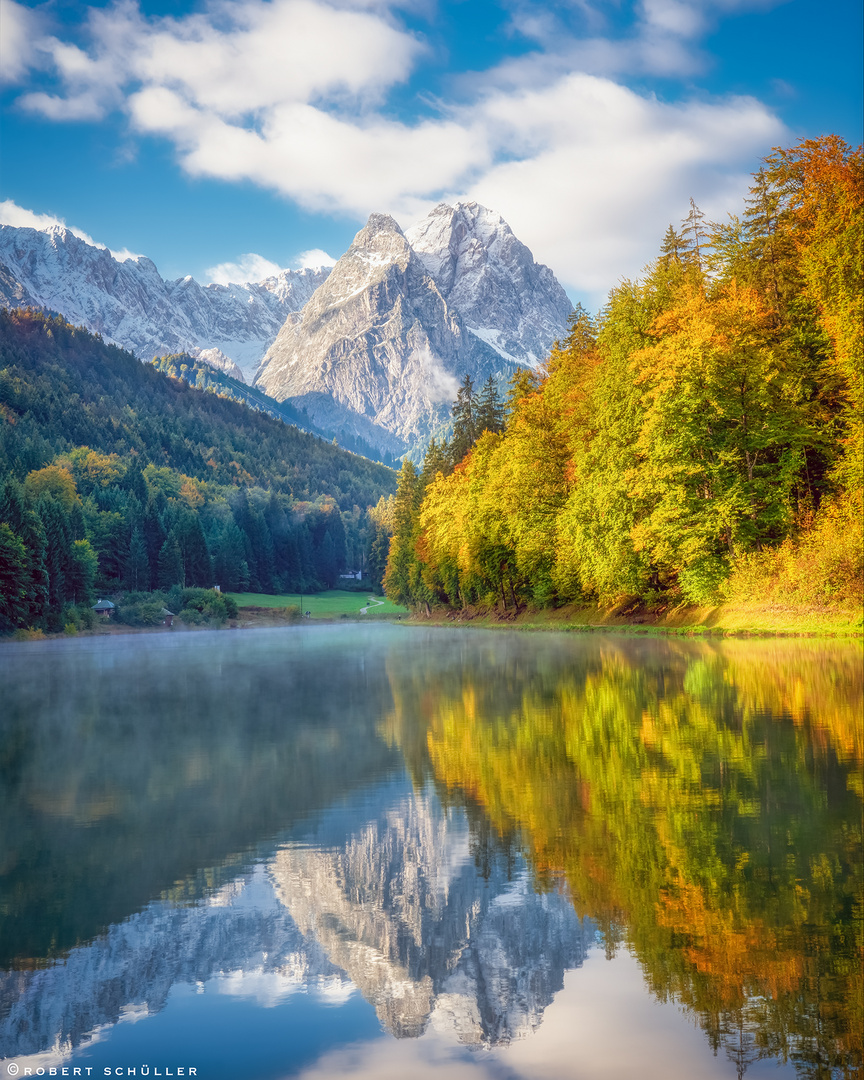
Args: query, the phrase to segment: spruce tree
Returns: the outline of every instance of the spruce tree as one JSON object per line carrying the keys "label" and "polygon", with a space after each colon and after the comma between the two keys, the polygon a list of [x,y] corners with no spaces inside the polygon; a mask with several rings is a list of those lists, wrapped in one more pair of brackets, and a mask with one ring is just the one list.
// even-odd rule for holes
{"label": "spruce tree", "polygon": [[690,211],[682,223],[682,240],[688,253],[692,258],[700,271],[704,269],[704,259],[710,247],[710,240],[711,224],[705,220],[705,216],[691,196],[690,201]]}
{"label": "spruce tree", "polygon": [[505,408],[498,391],[497,385],[493,377],[489,376],[486,381],[477,402],[476,417],[476,428],[478,435],[486,431],[494,433],[501,433],[504,429]]}
{"label": "spruce tree", "polygon": [[135,525],[132,531],[125,567],[125,583],[127,588],[133,591],[145,591],[149,589],[150,583],[150,569],[146,544],[141,529]]}
{"label": "spruce tree", "polygon": [[466,375],[458,391],[456,400],[452,408],[453,424],[453,434],[449,444],[450,465],[454,466],[462,461],[473,445],[479,433],[477,429],[476,414],[477,401],[473,389],[473,383],[470,376]]}
{"label": "spruce tree", "polygon": [[22,541],[5,522],[0,522],[0,631],[12,630],[21,625],[26,625],[26,600],[29,578],[27,552]]}
{"label": "spruce tree", "polygon": [[661,258],[665,265],[681,264],[683,255],[686,250],[686,245],[682,237],[675,229],[672,224],[670,224],[664,237],[661,247]]}
{"label": "spruce tree", "polygon": [[176,585],[186,586],[181,550],[176,535],[172,529],[163,544],[158,556],[157,573],[158,586],[164,589]]}

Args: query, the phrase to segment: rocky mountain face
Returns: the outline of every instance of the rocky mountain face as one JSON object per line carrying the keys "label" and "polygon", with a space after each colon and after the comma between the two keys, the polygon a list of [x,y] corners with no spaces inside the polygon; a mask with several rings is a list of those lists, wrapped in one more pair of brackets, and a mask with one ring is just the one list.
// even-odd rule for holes
{"label": "rocky mountain face", "polygon": [[87,243],[60,225],[41,230],[0,225],[0,305],[41,307],[62,314],[70,323],[79,324],[145,359],[184,351],[237,378],[250,381],[264,353],[290,314],[299,311],[329,274],[329,268],[286,271],[257,283],[200,286],[191,276],[168,282],[161,277],[154,263],[144,256],[119,261],[107,250]]}
{"label": "rocky mountain face", "polygon": [[404,233],[391,217],[375,213],[297,317],[288,320],[265,356],[255,382],[272,397],[305,408],[318,425],[345,430],[393,453],[422,447],[446,426],[459,382],[468,374],[478,388],[490,375],[501,384],[521,366],[535,367],[565,330],[572,306],[549,268],[537,265],[500,216],[472,202],[438,206],[426,219]]}
{"label": "rocky mountain face", "polygon": [[563,334],[573,305],[549,268],[535,263],[529,249],[517,239],[500,215],[472,201],[453,205],[440,204],[426,218],[405,232],[406,238],[452,309],[458,312],[468,333],[487,343],[506,360],[534,368],[544,360],[553,342]]}
{"label": "rocky mountain face", "polygon": [[566,330],[571,304],[549,268],[539,265],[499,215],[473,202],[439,206],[406,232],[388,215],[373,214],[335,267],[289,271],[256,283],[202,286],[190,277],[166,282],[146,256],[118,260],[108,250],[87,243],[60,225],[41,230],[0,225],[0,305],[30,305],[55,311],[143,358],[184,352],[244,381],[252,381],[270,397],[304,411],[317,428],[364,441],[380,454],[422,453],[430,438],[446,431],[458,385],[467,374],[478,388],[491,375],[502,387],[520,366],[536,367]]}

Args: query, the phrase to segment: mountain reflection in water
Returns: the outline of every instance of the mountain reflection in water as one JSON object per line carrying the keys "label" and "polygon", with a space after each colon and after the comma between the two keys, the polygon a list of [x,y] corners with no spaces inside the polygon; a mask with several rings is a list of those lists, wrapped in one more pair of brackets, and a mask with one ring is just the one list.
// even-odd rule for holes
{"label": "mountain reflection in water", "polygon": [[[701,1029],[707,1070],[715,1059],[735,1076],[784,1062],[802,1077],[851,1076],[862,1065],[862,682],[860,645],[786,641],[689,641],[338,627],[47,642],[0,648],[0,812],[4,824],[0,854],[0,1058],[31,1061],[127,1063],[109,1051],[119,1021],[168,1013],[187,987],[288,1008],[299,993],[328,1007],[328,1033],[316,1051],[227,1075],[353,1075],[337,1048],[375,1035],[340,1023],[341,1004],[362,994],[388,1036],[419,1041],[410,1056],[432,1069],[441,1044],[477,1048],[459,1069],[484,1071],[491,1052],[517,1076],[595,1075],[584,1054],[530,1062],[532,1045],[552,1054],[540,1028],[553,1000],[559,1012],[596,967],[594,941],[608,957],[631,954],[654,1000],[681,1005]],[[625,994],[606,1009],[626,1031]]]}

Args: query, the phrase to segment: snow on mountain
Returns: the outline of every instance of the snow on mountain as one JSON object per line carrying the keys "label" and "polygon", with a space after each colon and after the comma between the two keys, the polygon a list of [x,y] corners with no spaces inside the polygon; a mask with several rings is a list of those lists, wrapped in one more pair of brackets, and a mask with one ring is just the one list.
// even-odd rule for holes
{"label": "snow on mountain", "polygon": [[530,250],[517,239],[499,214],[471,201],[438,205],[425,219],[408,229],[404,235],[436,283],[447,304],[459,313],[467,330],[497,351],[506,360],[534,368],[542,362],[555,340],[563,335],[573,305],[549,268],[535,263]]}
{"label": "snow on mountain", "polygon": [[424,441],[454,399],[462,373],[478,371],[485,359],[490,375],[502,367],[501,357],[484,346],[485,357],[476,356],[477,350],[465,334],[460,318],[448,306],[396,222],[388,215],[374,214],[301,312],[299,320],[288,320],[263,360],[255,383],[271,396],[305,408],[317,424],[336,430],[341,427],[383,449],[400,454],[411,444]]}
{"label": "snow on mountain", "polygon": [[258,283],[200,286],[191,276],[173,281],[164,281],[151,259],[141,256],[118,260],[108,250],[87,243],[64,226],[54,225],[38,229],[0,225],[0,303],[8,307],[26,304],[59,312],[70,322],[82,325],[143,358],[185,351],[240,379],[251,377],[265,351],[289,315],[301,309],[329,273],[329,268],[288,270]]}
{"label": "snow on mountain", "polygon": [[119,259],[60,224],[38,229],[0,225],[0,304],[37,306],[51,310],[146,358],[184,351],[231,375],[256,382],[268,395],[302,408],[319,427],[363,439],[383,453],[421,452],[431,437],[446,430],[458,384],[468,374],[478,388],[490,376],[502,386],[519,366],[537,367],[566,328],[572,305],[549,268],[538,264],[500,215],[472,201],[441,205],[404,233],[390,216],[374,213],[334,268],[286,270],[256,283],[201,285],[190,277],[167,282],[144,255]]}
{"label": "snow on mountain", "polygon": [[344,428],[384,450],[398,453],[422,447],[447,424],[452,400],[463,377],[468,374],[478,388],[490,376],[501,384],[520,366],[534,367],[542,361],[555,339],[564,333],[572,306],[550,270],[537,264],[500,216],[472,202],[442,205],[406,233],[388,215],[374,214],[297,318],[287,321],[265,356],[255,381],[268,395],[306,408],[315,421],[332,429]]}
{"label": "snow on mountain", "polygon": [[593,939],[593,926],[579,917],[563,892],[536,893],[526,866],[494,860],[485,876],[478,874],[471,852],[469,823],[463,811],[443,808],[435,795],[416,795],[407,787],[386,783],[311,820],[298,839],[283,843],[265,859],[193,903],[157,899],[51,965],[0,972],[0,1058],[44,1066],[63,1064],[72,1051],[120,1023],[145,1019],[164,1009],[174,987],[197,984],[199,990],[252,998],[266,1008],[300,991],[338,1002],[357,990],[373,1005],[384,1028],[397,1037],[418,1037],[430,1026],[471,1047],[504,1046],[537,1030],[567,971],[581,966]]}

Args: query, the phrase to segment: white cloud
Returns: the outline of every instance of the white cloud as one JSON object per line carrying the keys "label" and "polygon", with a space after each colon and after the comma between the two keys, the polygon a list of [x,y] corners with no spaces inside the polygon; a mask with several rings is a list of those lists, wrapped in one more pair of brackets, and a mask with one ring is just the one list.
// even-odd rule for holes
{"label": "white cloud", "polygon": [[226,285],[233,283],[238,284],[261,281],[266,278],[277,276],[283,269],[275,263],[256,253],[247,253],[240,256],[238,262],[225,262],[207,269],[205,273],[209,281],[213,283]]}
{"label": "white cloud", "polygon": [[37,43],[40,36],[41,19],[38,13],[11,0],[0,0],[0,82],[14,83],[20,80],[34,61],[38,51]]}
{"label": "white cloud", "polygon": [[54,228],[66,229],[79,239],[90,245],[103,250],[109,250],[112,257],[122,262],[131,259],[137,259],[141,256],[126,249],[116,250],[108,249],[107,246],[94,240],[89,234],[75,227],[67,226],[66,221],[49,214],[40,214],[20,206],[11,200],[2,200],[0,204],[0,224],[23,228],[30,228],[40,231],[48,231]]}
{"label": "white cloud", "polygon": [[637,94],[607,79],[573,74],[544,89],[520,94],[497,93],[485,102],[482,110],[498,144],[515,147],[517,159],[497,163],[475,180],[468,195],[501,211],[519,238],[568,285],[598,300],[619,277],[635,275],[657,253],[666,225],[684,218],[692,194],[710,217],[721,218],[735,206],[746,186],[746,167],[783,135],[783,127],[766,108],[753,99],[737,97],[709,103],[666,104]]}
{"label": "white cloud", "polygon": [[[460,101],[440,102],[437,115],[396,118],[384,108],[388,91],[406,80],[429,52],[419,38],[398,25],[395,0],[225,0],[181,18],[144,18],[134,0],[120,0],[111,7],[89,10],[87,49],[46,37],[37,46],[52,65],[63,92],[31,92],[19,99],[23,106],[57,120],[92,119],[117,105],[126,110],[133,132],[164,137],[174,146],[180,166],[191,176],[252,183],[277,192],[314,211],[350,213],[360,218],[377,209],[407,220],[443,197],[469,196],[499,211],[528,245],[571,288],[599,296],[623,274],[633,274],[654,255],[667,222],[681,220],[691,194],[709,215],[720,216],[733,205],[757,159],[787,133],[762,103],[744,97],[666,103],[622,85],[622,76],[691,76],[707,63],[698,42],[725,9],[770,4],[775,0],[640,0],[632,26],[616,36],[606,25],[602,6],[514,3],[513,30],[537,44],[535,50],[457,84]],[[212,280],[248,280],[268,275],[276,265],[251,254],[209,270]],[[405,3],[424,12],[427,0]],[[576,32],[579,18],[591,34]]]}
{"label": "white cloud", "polygon": [[334,266],[337,260],[331,256],[324,250],[317,248],[302,252],[293,262],[294,267],[298,269],[308,268],[313,269],[323,267],[330,267]]}

